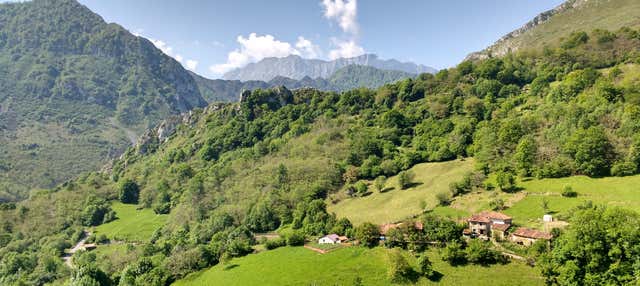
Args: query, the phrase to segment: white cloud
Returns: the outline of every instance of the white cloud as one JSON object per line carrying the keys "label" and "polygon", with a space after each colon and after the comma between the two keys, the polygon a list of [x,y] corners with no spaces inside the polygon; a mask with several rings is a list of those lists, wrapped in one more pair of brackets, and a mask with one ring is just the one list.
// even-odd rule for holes
{"label": "white cloud", "polygon": [[334,38],[334,44],[337,47],[329,52],[329,59],[334,60],[340,58],[350,58],[359,56],[365,54],[364,48],[360,46],[353,40],[345,41],[341,41]]}
{"label": "white cloud", "polygon": [[319,47],[303,37],[299,37],[295,46],[287,42],[279,41],[273,36],[268,34],[261,37],[255,33],[251,33],[247,38],[241,35],[237,37],[237,41],[241,46],[228,54],[226,63],[214,65],[209,68],[211,72],[218,75],[223,74],[233,69],[241,67],[253,62],[256,62],[268,57],[285,57],[291,55],[298,55],[303,57],[312,58],[318,57],[321,53]]}
{"label": "white cloud", "polygon": [[199,61],[192,59],[186,59],[180,54],[174,53],[173,48],[164,42],[163,41],[151,38],[148,38],[155,46],[168,56],[172,57],[181,64],[187,69],[195,72]]}
{"label": "white cloud", "polygon": [[304,38],[304,37],[300,36],[297,41],[295,47],[299,50],[303,57],[308,58],[317,58],[321,56],[322,55],[322,51],[318,45],[314,45],[310,40]]}
{"label": "white cloud", "polygon": [[357,20],[357,0],[322,0],[322,4],[324,7],[324,15],[327,19],[336,21],[344,32],[350,33],[354,35],[357,35],[359,31],[359,26]]}

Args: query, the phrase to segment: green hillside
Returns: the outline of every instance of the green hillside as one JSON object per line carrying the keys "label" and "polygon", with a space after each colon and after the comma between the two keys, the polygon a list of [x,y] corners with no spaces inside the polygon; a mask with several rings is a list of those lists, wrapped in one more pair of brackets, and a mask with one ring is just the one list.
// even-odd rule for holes
{"label": "green hillside", "polygon": [[0,4],[0,201],[22,199],[30,188],[51,187],[85,172],[99,169],[109,160],[119,155],[147,128],[154,125],[169,115],[183,112],[205,105],[194,81],[178,62],[165,55],[147,40],[133,35],[119,25],[106,23],[102,18],[74,0],[37,0],[28,2]]}
{"label": "green hillside", "polygon": [[591,31],[597,29],[601,29],[613,31],[625,27],[640,28],[640,2],[633,0],[569,0],[553,10],[545,12],[519,30],[512,32],[481,53],[486,54],[503,55],[510,51],[515,51],[521,49],[533,49],[540,48],[546,45],[551,45],[569,37],[572,32],[579,31]]}
{"label": "green hillside", "polygon": [[[385,245],[428,256],[436,271],[456,278],[454,265],[480,271],[510,272],[495,245],[461,240],[462,225],[446,217],[490,205],[495,197],[515,198],[504,205],[520,202],[527,204],[526,181],[535,178],[549,180],[580,176],[596,178],[622,177],[621,189],[640,172],[640,87],[637,80],[639,31],[627,29],[613,32],[603,42],[596,33],[577,33],[549,49],[475,61],[467,61],[454,68],[392,83],[375,90],[363,88],[337,93],[306,89],[290,90],[283,87],[243,92],[240,103],[215,104],[184,115],[161,128],[151,129],[137,147],[131,147],[105,171],[86,174],[55,188],[34,193],[28,200],[15,204],[2,204],[0,211],[0,266],[1,283],[12,285],[34,282],[77,281],[103,285],[165,285],[212,266],[214,277],[228,261],[251,261],[270,252],[253,256],[254,248],[263,243],[260,233],[278,231],[285,238],[270,243],[271,247],[300,244],[331,232],[347,235],[378,252],[379,227],[356,214],[353,221],[331,213],[332,198],[342,198],[345,204],[359,205],[352,212],[372,211],[377,223],[388,213],[400,219],[422,209],[419,199],[427,200],[425,207],[433,208],[430,186],[445,194],[435,200],[444,205],[414,219],[423,223],[423,230],[401,227]],[[599,284],[633,284],[640,250],[625,246],[639,244],[638,213],[599,204],[612,198],[604,196],[593,204],[582,204],[570,210],[557,209],[552,200],[548,206],[571,223],[564,231],[556,231],[552,245],[517,250],[536,266],[546,280],[568,285],[582,285],[587,280]],[[136,242],[135,251],[126,252],[127,266],[104,267],[89,253],[79,254],[75,272],[67,269],[58,256],[77,241],[83,229],[111,227],[135,218],[114,218],[114,200],[142,209],[139,213],[166,215],[166,222],[150,236]],[[406,188],[370,195],[366,184],[382,176],[390,179],[387,186],[394,186],[403,176]],[[395,255],[386,270],[401,269],[401,276],[412,276],[406,265],[415,260]],[[491,277],[494,284],[530,283],[529,275]],[[523,224],[537,215],[513,204],[513,210],[526,215]],[[577,200],[593,195],[576,182]],[[455,209],[457,203],[467,200],[467,208]],[[530,184],[532,199],[540,188]],[[616,221],[628,221],[630,226],[619,227]],[[292,279],[303,279],[292,269]],[[375,202],[370,211],[365,202]],[[443,258],[451,268],[442,267]],[[584,266],[597,263],[597,269]]]}
{"label": "green hillside", "polygon": [[[253,285],[257,284],[272,285],[353,285],[356,280],[360,278],[362,285],[401,285],[410,283],[392,283],[386,275],[388,267],[386,260],[386,254],[389,250],[380,248],[374,249],[369,249],[357,247],[348,247],[325,254],[321,254],[299,247],[288,247],[235,259],[224,265],[218,265],[207,270],[189,276],[172,284],[176,286],[185,285],[209,285],[216,283],[227,285]],[[543,285],[542,279],[535,270],[521,263],[514,263],[490,267],[474,266],[452,267],[439,259],[439,254],[435,251],[428,252],[434,264],[434,268],[442,276],[436,281],[431,281],[425,278],[421,278],[410,284],[419,285],[512,285],[516,283],[520,285]]]}

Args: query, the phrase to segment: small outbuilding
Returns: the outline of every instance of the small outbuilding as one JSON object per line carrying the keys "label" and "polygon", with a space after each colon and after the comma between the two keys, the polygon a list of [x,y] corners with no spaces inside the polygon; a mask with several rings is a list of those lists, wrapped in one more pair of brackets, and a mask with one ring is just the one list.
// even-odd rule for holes
{"label": "small outbuilding", "polygon": [[549,241],[554,237],[549,233],[533,229],[525,228],[519,228],[511,234],[511,241],[517,244],[526,246],[530,246],[539,240],[545,240]]}
{"label": "small outbuilding", "polygon": [[330,234],[320,238],[318,241],[319,244],[339,244],[347,241],[349,239],[345,236],[340,236],[336,234]]}

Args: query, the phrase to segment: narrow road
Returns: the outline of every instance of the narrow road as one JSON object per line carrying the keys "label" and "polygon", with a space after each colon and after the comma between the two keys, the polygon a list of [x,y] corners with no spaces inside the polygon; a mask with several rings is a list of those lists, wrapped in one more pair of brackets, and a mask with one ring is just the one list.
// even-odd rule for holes
{"label": "narrow road", "polygon": [[65,264],[71,268],[73,268],[72,259],[73,254],[82,249],[84,249],[85,243],[91,234],[91,233],[85,230],[84,229],[82,238],[77,243],[74,247],[68,250],[62,257],[62,258],[65,262]]}

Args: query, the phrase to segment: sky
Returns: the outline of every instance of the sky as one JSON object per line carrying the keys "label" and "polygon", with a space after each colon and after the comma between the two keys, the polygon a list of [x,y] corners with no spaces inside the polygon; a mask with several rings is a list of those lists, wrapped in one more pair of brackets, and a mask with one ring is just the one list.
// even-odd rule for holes
{"label": "sky", "polygon": [[148,38],[159,48],[182,63],[184,67],[210,78],[220,78],[225,72],[268,57],[282,57],[293,54],[306,58],[331,59],[356,56],[366,53],[373,53],[384,59],[394,59],[422,64],[440,69],[455,66],[469,53],[480,50],[490,45],[505,34],[521,26],[541,12],[551,9],[560,4],[563,0],[315,0],[110,0],[78,0],[109,22],[118,23],[133,33]]}

